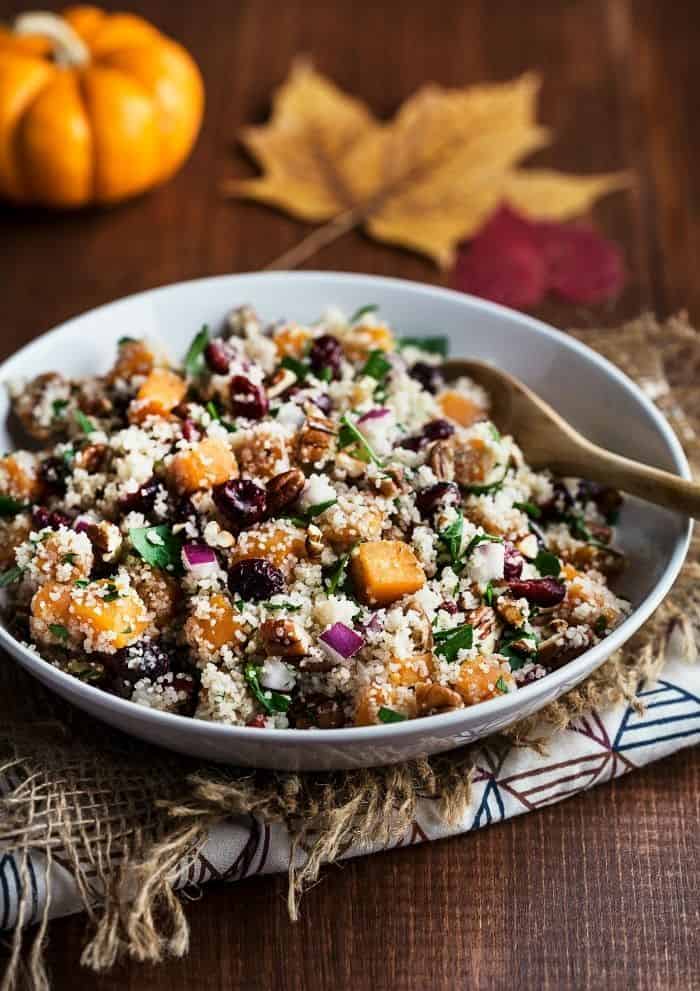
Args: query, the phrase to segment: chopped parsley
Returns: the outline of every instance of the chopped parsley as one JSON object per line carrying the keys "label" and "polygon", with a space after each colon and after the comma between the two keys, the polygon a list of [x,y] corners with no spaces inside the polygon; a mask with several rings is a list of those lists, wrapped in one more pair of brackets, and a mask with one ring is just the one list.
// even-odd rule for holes
{"label": "chopped parsley", "polygon": [[378,711],[378,717],[381,722],[386,724],[391,723],[395,723],[405,721],[407,717],[404,715],[390,708],[383,706],[381,706]]}
{"label": "chopped parsley", "polygon": [[79,579],[74,581],[74,585],[77,587],[84,588],[89,586],[90,582],[86,579]]}
{"label": "chopped parsley", "polygon": [[602,613],[596,620],[594,624],[594,632],[599,636],[603,636],[607,629],[608,623],[607,618]]}
{"label": "chopped parsley", "polygon": [[376,312],[379,308],[378,304],[366,304],[355,311],[349,319],[349,324],[354,324],[361,320],[365,316],[371,313]]}
{"label": "chopped parsley", "polygon": [[346,412],[340,420],[341,426],[339,434],[339,447],[344,448],[354,445],[357,449],[355,455],[358,459],[367,463],[371,461],[379,467],[383,467],[384,463],[376,454],[373,449],[357,426],[352,421]]}
{"label": "chopped parsley", "polygon": [[483,543],[503,543],[503,538],[484,533],[475,535],[470,541],[465,551],[464,558],[468,559],[476,548],[478,546]]}
{"label": "chopped parsley", "polygon": [[136,339],[132,337],[128,336],[123,336],[118,339],[117,346],[120,348],[129,343],[135,343]]}
{"label": "chopped parsley", "polygon": [[403,337],[398,340],[399,349],[411,346],[432,354],[437,354],[447,358],[449,350],[449,342],[447,337],[443,336],[428,336],[424,337]]}
{"label": "chopped parsley", "polygon": [[494,587],[492,581],[489,581],[483,593],[483,600],[487,606],[492,606],[494,602],[495,596],[495,592]]}
{"label": "chopped parsley", "polygon": [[435,651],[437,655],[450,662],[455,660],[460,650],[469,650],[473,645],[473,627],[469,624],[464,624],[453,629],[434,633],[433,637],[435,645]]}
{"label": "chopped parsley", "polygon": [[490,483],[478,485],[466,485],[462,487],[471,494],[478,495],[491,494],[501,489],[504,483],[508,473],[508,467],[507,464],[501,477]]}
{"label": "chopped parsley", "polygon": [[184,362],[184,366],[187,377],[196,378],[202,370],[204,362],[204,352],[210,339],[210,332],[207,325],[203,325],[202,329],[194,337],[187,352]]}
{"label": "chopped parsley", "polygon": [[268,714],[283,713],[287,711],[291,700],[289,695],[263,688],[259,681],[261,668],[253,664],[247,664],[244,669],[244,677],[252,694]]}
{"label": "chopped parsley", "polygon": [[526,514],[531,519],[540,519],[542,515],[541,509],[533,503],[528,501],[522,502],[514,502],[513,506]]}
{"label": "chopped parsley", "polygon": [[310,370],[309,366],[295,358],[291,356],[285,356],[280,363],[282,368],[284,368],[290,371],[295,375],[299,382],[303,382],[309,374]]}
{"label": "chopped parsley", "polygon": [[559,577],[561,570],[561,562],[557,556],[546,550],[542,549],[538,553],[533,562],[541,575],[549,577]]}
{"label": "chopped parsley", "polygon": [[0,574],[0,588],[5,588],[19,580],[23,572],[23,567],[15,566]]}
{"label": "chopped parsley", "polygon": [[333,376],[333,370],[328,366],[326,366],[318,373],[317,377],[323,382],[328,383],[332,380]]}
{"label": "chopped parsley", "polygon": [[49,624],[49,631],[56,637],[65,642],[68,638],[69,635],[68,630],[64,625],[60,624]]}
{"label": "chopped parsley", "polygon": [[382,382],[391,369],[391,364],[387,359],[383,350],[376,349],[371,351],[365,364],[361,371],[361,375],[372,377],[378,382]]}
{"label": "chopped parsley", "polygon": [[501,675],[497,680],[495,684],[496,689],[501,693],[508,693],[508,688],[507,684]]}
{"label": "chopped parsley", "polygon": [[106,587],[107,589],[106,593],[101,596],[103,602],[110,602],[114,601],[118,599],[120,594],[115,584],[110,582]]}
{"label": "chopped parsley", "polygon": [[497,649],[497,653],[507,659],[510,663],[511,670],[517,670],[523,667],[530,658],[529,656],[530,652],[524,651],[520,648],[513,645],[524,640],[529,640],[533,641],[533,654],[536,649],[537,639],[535,633],[528,633],[518,629],[512,628],[504,632],[501,641]]}
{"label": "chopped parsley", "polygon": [[23,503],[6,495],[0,495],[0,517],[12,517],[29,508],[31,504]]}
{"label": "chopped parsley", "polygon": [[351,553],[350,551],[342,555],[330,571],[324,582],[326,591],[330,595],[335,594],[339,589],[342,590],[347,578],[347,569]]}
{"label": "chopped parsley", "polygon": [[68,399],[57,399],[52,402],[53,418],[56,419],[60,419],[64,417],[65,410],[69,403]]}
{"label": "chopped parsley", "polygon": [[174,534],[168,524],[154,526],[139,528],[133,528],[129,530],[129,537],[134,548],[146,563],[154,567],[170,571],[179,570],[181,563],[182,540]]}
{"label": "chopped parsley", "polygon": [[207,402],[205,407],[212,420],[220,423],[229,433],[233,433],[237,432],[237,428],[231,423],[223,419],[219,410],[216,404],[213,400]]}
{"label": "chopped parsley", "polygon": [[488,423],[488,428],[492,438],[496,443],[500,442],[502,438],[500,433],[496,426],[491,422]]}
{"label": "chopped parsley", "polygon": [[310,507],[299,515],[282,516],[286,519],[298,526],[305,527],[314,519],[323,513],[337,503],[337,499],[333,498]]}
{"label": "chopped parsley", "polygon": [[461,511],[459,511],[454,521],[446,528],[438,534],[439,539],[446,547],[449,553],[451,564],[456,567],[460,567],[461,555],[461,547],[463,535],[464,519]]}
{"label": "chopped parsley", "polygon": [[75,419],[83,433],[89,435],[94,432],[96,428],[92,421],[79,409],[76,409],[74,413]]}

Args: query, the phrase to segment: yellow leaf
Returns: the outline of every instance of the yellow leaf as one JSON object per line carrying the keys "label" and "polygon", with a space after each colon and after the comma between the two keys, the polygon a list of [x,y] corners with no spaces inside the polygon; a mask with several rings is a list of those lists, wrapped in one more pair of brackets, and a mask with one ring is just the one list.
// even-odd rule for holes
{"label": "yellow leaf", "polygon": [[553,220],[566,220],[584,213],[589,210],[597,199],[611,192],[628,187],[632,179],[627,173],[617,173],[587,176],[581,175],[569,175],[546,169],[518,170],[508,176],[503,195],[514,208],[534,219]]}
{"label": "yellow leaf", "polygon": [[350,98],[306,63],[296,63],[287,81],[277,91],[269,124],[245,130],[242,140],[263,171],[261,178],[226,183],[225,190],[233,196],[252,198],[283,209],[307,221],[330,221],[283,258],[290,267],[353,227],[363,225],[372,237],[420,252],[444,266],[450,263],[459,240],[472,236],[505,197],[522,210],[543,217],[569,215],[586,209],[598,196],[620,185],[619,177],[569,177],[541,170],[531,174],[517,168],[522,159],[549,142],[549,133],[535,121],[540,78],[531,72],[509,82],[447,89],[429,83],[405,102],[392,121],[381,125],[362,102]]}

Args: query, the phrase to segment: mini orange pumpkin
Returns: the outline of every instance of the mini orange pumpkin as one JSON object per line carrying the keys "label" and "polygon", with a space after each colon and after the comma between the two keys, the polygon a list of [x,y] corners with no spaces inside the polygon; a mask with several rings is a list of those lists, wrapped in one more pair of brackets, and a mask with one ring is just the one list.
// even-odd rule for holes
{"label": "mini orange pumpkin", "polygon": [[81,206],[90,203],[112,203],[134,195],[164,181],[178,169],[191,150],[201,124],[204,100],[203,83],[197,66],[184,48],[161,34],[145,20],[132,14],[108,14],[94,6],[69,7],[59,16],[42,13],[20,15],[12,30],[0,29],[0,195],[13,201],[60,207]]}

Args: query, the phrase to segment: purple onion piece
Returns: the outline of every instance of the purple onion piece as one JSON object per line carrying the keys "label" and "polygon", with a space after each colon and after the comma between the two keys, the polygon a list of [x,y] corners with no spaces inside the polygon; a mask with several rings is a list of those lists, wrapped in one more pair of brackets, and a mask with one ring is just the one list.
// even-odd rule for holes
{"label": "purple onion piece", "polygon": [[358,425],[371,420],[382,418],[390,414],[391,411],[387,408],[374,408],[361,416],[357,421]]}
{"label": "purple onion piece", "polygon": [[562,581],[552,578],[540,578],[542,579],[519,580],[508,581],[508,586],[512,594],[519,598],[524,598],[530,603],[544,608],[556,606],[562,602],[566,595],[566,586]]}
{"label": "purple onion piece", "polygon": [[361,624],[357,627],[364,636],[365,635],[370,632],[379,632],[382,628],[382,623],[378,615],[375,612],[367,623]]}
{"label": "purple onion piece", "polygon": [[191,573],[195,578],[202,578],[217,572],[217,560],[216,555],[212,548],[205,544],[192,542],[184,543],[182,550],[182,560],[185,570]]}
{"label": "purple onion piece", "polygon": [[520,579],[522,572],[524,561],[522,556],[510,541],[505,541],[504,548],[504,579],[507,581],[512,581]]}
{"label": "purple onion piece", "polygon": [[365,642],[364,638],[358,633],[339,621],[330,627],[319,638],[321,647],[330,659],[338,664],[348,660],[361,649]]}

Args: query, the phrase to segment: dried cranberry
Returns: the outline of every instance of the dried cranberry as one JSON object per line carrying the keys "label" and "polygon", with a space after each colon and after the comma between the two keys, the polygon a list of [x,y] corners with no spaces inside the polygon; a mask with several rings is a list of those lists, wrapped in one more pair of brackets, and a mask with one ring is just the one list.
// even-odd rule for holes
{"label": "dried cranberry", "polygon": [[338,339],[332,335],[323,335],[314,341],[309,354],[309,360],[312,370],[318,375],[326,369],[330,369],[333,378],[339,380],[343,355],[342,347]]}
{"label": "dried cranberry", "polygon": [[152,510],[161,489],[161,485],[154,477],[147,481],[135,492],[124,495],[120,500],[120,508],[126,513],[134,511],[146,513]]}
{"label": "dried cranberry", "polygon": [[186,419],[182,425],[182,434],[184,439],[190,442],[197,441],[201,436],[200,431],[195,422],[190,419]]}
{"label": "dried cranberry", "polygon": [[459,610],[457,603],[447,600],[449,601],[443,601],[438,607],[438,611],[442,610],[446,612],[451,615],[456,614]]}
{"label": "dried cranberry", "polygon": [[179,497],[174,507],[174,515],[177,522],[188,520],[192,517],[196,516],[196,509],[190,495],[184,494]]}
{"label": "dried cranberry", "polygon": [[522,573],[524,559],[511,542],[505,540],[504,549],[504,579],[507,581],[513,581],[519,579]]}
{"label": "dried cranberry", "polygon": [[440,508],[459,505],[461,501],[460,491],[456,483],[446,482],[439,482],[416,492],[416,507],[423,518],[429,517]]}
{"label": "dried cranberry", "polygon": [[265,489],[249,479],[232,479],[214,488],[212,493],[215,505],[229,523],[240,529],[250,526],[262,519],[266,513],[267,503],[267,494]]}
{"label": "dried cranberry", "polygon": [[542,579],[516,580],[508,582],[509,589],[515,596],[524,598],[530,603],[545,608],[555,606],[562,602],[566,594],[566,587],[564,583],[555,578],[540,578]]}
{"label": "dried cranberry", "polygon": [[409,370],[408,375],[418,381],[425,390],[433,395],[440,391],[444,384],[444,378],[439,368],[423,362],[416,362]]}
{"label": "dried cranberry", "polygon": [[158,641],[145,640],[134,644],[106,657],[105,664],[117,677],[132,684],[143,678],[147,678],[153,681],[170,671],[170,656]]}
{"label": "dried cranberry", "polygon": [[552,495],[549,500],[540,507],[543,517],[547,519],[556,519],[566,514],[573,506],[573,499],[567,487],[560,481],[554,481]]}
{"label": "dried cranberry", "polygon": [[184,673],[176,673],[173,678],[172,685],[173,689],[180,695],[184,694],[185,697],[178,699],[178,711],[183,714],[192,716],[197,706],[197,698],[198,682],[194,679],[192,675]]}
{"label": "dried cranberry", "polygon": [[67,478],[70,468],[65,459],[60,457],[49,457],[40,464],[39,475],[46,488],[52,492],[58,494],[65,492]]}
{"label": "dried cranberry", "polygon": [[614,522],[624,501],[620,492],[614,488],[585,480],[579,482],[578,497],[584,503],[591,501],[595,504],[600,513],[610,522]]}
{"label": "dried cranberry", "polygon": [[225,375],[229,370],[232,356],[230,349],[222,339],[216,338],[208,342],[205,351],[205,359],[207,364],[211,371],[218,374]]}
{"label": "dried cranberry", "polygon": [[263,387],[255,384],[249,379],[241,375],[235,375],[231,381],[230,386],[230,393],[232,409],[236,415],[253,420],[260,420],[267,414],[269,407],[269,400]]}
{"label": "dried cranberry", "polygon": [[70,527],[72,523],[71,519],[63,513],[56,511],[50,511],[41,506],[35,506],[32,511],[32,525],[35,530],[39,530],[48,527],[57,529],[61,526]]}
{"label": "dried cranberry", "polygon": [[269,598],[273,595],[283,592],[286,586],[284,577],[280,571],[265,558],[252,558],[237,562],[232,568],[229,574],[228,582],[231,592],[239,595],[244,600],[260,601]]}
{"label": "dried cranberry", "polygon": [[427,441],[434,441],[447,438],[453,435],[455,431],[454,425],[448,421],[443,419],[437,419],[427,422],[421,431]]}
{"label": "dried cranberry", "polygon": [[265,716],[262,714],[257,714],[248,721],[246,725],[251,728],[257,728],[262,729],[266,728]]}

